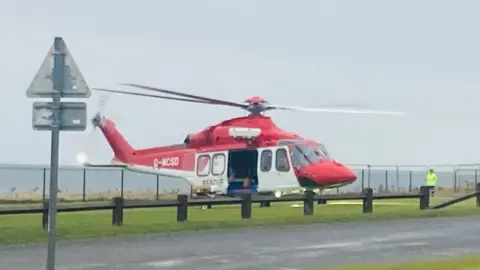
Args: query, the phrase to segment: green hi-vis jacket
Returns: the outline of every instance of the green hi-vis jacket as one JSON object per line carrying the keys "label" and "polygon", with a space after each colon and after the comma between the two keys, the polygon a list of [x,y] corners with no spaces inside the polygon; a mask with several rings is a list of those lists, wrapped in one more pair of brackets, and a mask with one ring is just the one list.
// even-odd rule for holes
{"label": "green hi-vis jacket", "polygon": [[427,175],[426,180],[426,185],[429,186],[436,186],[437,181],[437,177],[435,173],[430,173],[430,171]]}

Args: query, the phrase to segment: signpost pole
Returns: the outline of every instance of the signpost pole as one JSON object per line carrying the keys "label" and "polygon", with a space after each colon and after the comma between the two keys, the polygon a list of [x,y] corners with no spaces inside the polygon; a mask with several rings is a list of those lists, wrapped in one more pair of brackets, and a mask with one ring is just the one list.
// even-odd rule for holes
{"label": "signpost pole", "polygon": [[26,92],[28,98],[49,98],[54,100],[51,102],[34,102],[33,107],[33,130],[46,130],[51,131],[50,184],[48,218],[48,245],[46,267],[47,270],[55,270],[56,250],[56,234],[57,230],[56,225],[59,160],[59,149],[60,131],[85,131],[87,124],[86,102],[62,102],[61,98],[86,98],[90,97],[91,92],[85,80],[68,49],[64,41],[61,37],[56,37],[53,45]]}
{"label": "signpost pole", "polygon": [[59,150],[61,106],[61,94],[64,89],[65,79],[65,53],[63,41],[59,38],[55,38],[54,46],[53,59],[54,64],[52,73],[53,89],[54,90],[52,111],[53,115],[53,122],[51,134],[51,158],[50,181],[49,204],[48,242],[47,261],[46,270],[55,270],[56,240],[56,226],[57,204],[58,181],[59,159]]}

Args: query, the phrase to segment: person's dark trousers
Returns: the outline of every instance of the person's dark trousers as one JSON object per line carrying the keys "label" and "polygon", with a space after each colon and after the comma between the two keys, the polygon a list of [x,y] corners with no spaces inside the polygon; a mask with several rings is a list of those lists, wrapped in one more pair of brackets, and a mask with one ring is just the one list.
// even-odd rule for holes
{"label": "person's dark trousers", "polygon": [[436,190],[435,186],[429,186],[429,190],[431,197],[434,197],[435,195],[435,188]]}

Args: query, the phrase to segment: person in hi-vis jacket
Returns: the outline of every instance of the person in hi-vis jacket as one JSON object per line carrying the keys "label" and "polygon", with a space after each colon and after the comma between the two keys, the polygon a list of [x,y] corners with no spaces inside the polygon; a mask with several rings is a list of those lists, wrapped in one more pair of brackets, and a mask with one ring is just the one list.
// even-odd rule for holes
{"label": "person in hi-vis jacket", "polygon": [[433,169],[430,169],[426,177],[426,186],[430,187],[431,195],[433,196],[435,195],[435,191],[437,182],[437,177]]}

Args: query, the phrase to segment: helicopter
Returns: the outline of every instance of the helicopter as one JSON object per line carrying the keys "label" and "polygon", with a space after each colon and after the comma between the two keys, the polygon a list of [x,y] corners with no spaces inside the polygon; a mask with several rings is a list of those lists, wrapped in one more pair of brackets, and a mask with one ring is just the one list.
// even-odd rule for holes
{"label": "helicopter", "polygon": [[211,197],[220,196],[235,197],[245,193],[272,194],[276,197],[291,194],[292,190],[321,190],[340,187],[356,182],[357,175],[349,168],[331,157],[324,144],[304,138],[297,134],[280,129],[265,112],[272,110],[289,110],[332,113],[377,114],[401,115],[406,113],[401,112],[351,109],[334,107],[310,108],[274,105],[257,96],[249,98],[242,102],[234,102],[137,84],[122,84],[134,88],[141,89],[146,93],[102,88],[92,88],[96,91],[212,105],[237,107],[250,113],[246,116],[229,119],[208,127],[201,131],[187,135],[182,143],[142,149],[133,148],[117,129],[114,122],[98,112],[91,121],[95,129],[99,127],[115,155],[109,164],[101,165],[89,164],[85,153],[80,153],[76,160],[85,167],[117,167],[137,172],[179,178],[187,182],[190,187],[192,196],[206,195]]}

